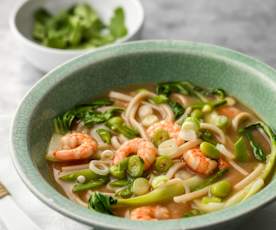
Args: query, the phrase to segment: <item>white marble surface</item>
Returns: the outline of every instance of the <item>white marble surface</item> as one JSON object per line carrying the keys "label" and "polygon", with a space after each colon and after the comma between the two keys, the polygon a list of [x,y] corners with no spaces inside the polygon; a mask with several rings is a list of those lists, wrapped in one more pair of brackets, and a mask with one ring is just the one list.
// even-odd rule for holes
{"label": "white marble surface", "polygon": [[[142,0],[146,13],[146,20],[143,35],[143,39],[180,39],[212,43],[224,46],[241,51],[257,58],[275,67],[276,67],[276,44],[275,40],[276,28],[276,0],[230,0],[195,0]],[[0,90],[0,121],[2,125],[0,127],[0,180],[4,182],[10,190],[19,206],[43,229],[47,230],[58,229],[89,229],[70,220],[51,210],[35,198],[25,187],[19,179],[11,165],[8,154],[9,154],[8,142],[9,124],[16,107],[23,96],[37,80],[39,80],[43,74],[28,64],[21,56],[17,49],[8,27],[8,20],[11,10],[19,0],[1,0],[0,3],[0,77],[1,81]],[[270,230],[275,229],[276,223],[276,205],[275,203],[260,211],[248,221],[237,229],[249,229],[253,230],[257,229]],[[0,220],[0,229],[4,229]]]}

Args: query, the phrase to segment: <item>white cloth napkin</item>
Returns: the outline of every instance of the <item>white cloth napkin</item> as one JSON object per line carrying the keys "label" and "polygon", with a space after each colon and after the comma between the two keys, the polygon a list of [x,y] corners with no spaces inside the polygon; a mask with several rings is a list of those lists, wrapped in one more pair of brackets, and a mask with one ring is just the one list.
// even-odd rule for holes
{"label": "white cloth napkin", "polygon": [[[81,224],[74,221],[66,217],[51,209],[36,198],[28,189],[21,180],[17,174],[13,166],[9,155],[10,151],[9,146],[9,131],[11,118],[6,116],[0,116],[0,147],[1,145],[0,154],[0,180],[8,189],[17,205],[43,230],[83,230],[92,229],[92,228]],[[1,217],[0,218],[0,230],[6,229],[2,222]],[[0,207],[1,209],[5,207]],[[16,222],[16,216],[15,219]]]}
{"label": "white cloth napkin", "polygon": [[[66,217],[51,209],[36,198],[25,186],[17,174],[10,159],[9,152],[10,152],[9,145],[9,131],[11,118],[7,116],[0,116],[0,147],[1,145],[0,154],[0,180],[7,187],[16,203],[42,230],[83,230],[94,229],[76,222]],[[237,230],[249,229],[252,230],[275,230],[276,222],[276,202],[257,212],[249,220],[238,227]],[[0,230],[6,230],[5,226],[4,226],[0,216]]]}

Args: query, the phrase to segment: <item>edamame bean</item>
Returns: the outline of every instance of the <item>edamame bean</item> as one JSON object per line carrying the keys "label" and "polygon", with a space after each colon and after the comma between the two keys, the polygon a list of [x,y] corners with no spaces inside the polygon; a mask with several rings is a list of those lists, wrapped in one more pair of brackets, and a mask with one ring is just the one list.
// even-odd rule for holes
{"label": "edamame bean", "polygon": [[224,198],[228,196],[230,193],[232,189],[232,186],[230,182],[226,180],[222,180],[214,184],[210,187],[210,191],[212,195],[220,198]]}

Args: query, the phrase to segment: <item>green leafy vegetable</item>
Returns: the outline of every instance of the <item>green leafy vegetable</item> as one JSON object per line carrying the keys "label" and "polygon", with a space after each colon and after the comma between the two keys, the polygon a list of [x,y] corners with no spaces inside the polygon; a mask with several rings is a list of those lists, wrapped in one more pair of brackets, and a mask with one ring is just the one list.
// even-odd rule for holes
{"label": "green leafy vegetable", "polygon": [[235,142],[234,147],[234,149],[235,159],[241,162],[245,162],[248,161],[249,156],[248,156],[246,144],[243,137],[241,137]]}
{"label": "green leafy vegetable", "polygon": [[124,10],[120,7],[115,9],[109,25],[105,25],[95,10],[89,5],[84,3],[80,3],[73,6],[66,10],[63,10],[56,15],[52,15],[45,9],[38,9],[34,14],[34,24],[32,36],[37,41],[43,45],[54,48],[67,49],[76,49],[92,47],[97,47],[114,42],[118,38],[125,36],[127,34],[127,30],[125,23]]}
{"label": "green leafy vegetable", "polygon": [[117,200],[110,196],[105,195],[100,193],[101,192],[95,192],[90,196],[88,204],[88,208],[99,212],[104,213],[111,214],[112,216],[112,205],[115,205],[117,202]]}
{"label": "green leafy vegetable", "polygon": [[208,130],[203,130],[202,132],[201,130],[200,137],[199,135],[200,139],[202,139],[204,141],[214,144],[214,145],[218,143],[217,142],[213,134]]}
{"label": "green leafy vegetable", "polygon": [[169,101],[168,103],[172,110],[174,114],[176,120],[177,119],[185,112],[185,110],[182,105],[174,101],[170,100]]}
{"label": "green leafy vegetable", "polygon": [[166,95],[160,94],[162,95],[157,95],[151,98],[150,101],[151,101],[156,104],[160,104],[165,103],[168,101],[168,97]]}
{"label": "green leafy vegetable", "polygon": [[110,144],[111,142],[111,135],[110,131],[106,130],[108,129],[100,128],[102,129],[97,129],[96,131],[99,136],[100,136],[104,143]]}
{"label": "green leafy vegetable", "polygon": [[114,116],[119,114],[122,110],[123,109],[117,108],[112,108],[104,112],[100,112],[96,110],[98,108],[102,106],[107,106],[112,104],[113,102],[109,100],[105,99],[101,99],[91,102],[93,103],[78,106],[58,116],[54,119],[54,129],[56,133],[64,134],[65,133],[69,130],[71,129],[72,124],[75,119],[77,119],[83,122],[85,126],[91,127],[95,124],[97,124],[105,122]]}
{"label": "green leafy vegetable", "polygon": [[139,135],[139,133],[134,129],[126,125],[126,124],[121,117],[114,117],[110,119],[109,119],[106,124],[110,129],[114,131],[122,134],[126,137],[130,139],[131,139]]}
{"label": "green leafy vegetable", "polygon": [[219,89],[214,89],[212,92],[213,95],[215,95],[220,98],[223,99],[226,97],[226,93],[223,89],[217,88]]}
{"label": "green leafy vegetable", "polygon": [[113,17],[111,19],[110,26],[109,26],[111,34],[112,35],[116,38],[119,38],[125,36],[127,33],[127,29],[124,23],[125,19],[124,11],[123,8],[119,7],[115,9]]}
{"label": "green leafy vegetable", "polygon": [[265,161],[266,159],[266,155],[264,151],[261,147],[256,141],[253,137],[252,132],[261,126],[257,125],[256,123],[245,128],[240,130],[240,132],[244,134],[247,139],[248,140],[253,152],[253,154],[256,159],[257,160],[261,161]]}
{"label": "green leafy vegetable", "polygon": [[161,83],[157,85],[156,92],[159,95],[164,95],[168,97],[170,94],[175,93],[179,93],[185,95],[191,95],[191,89],[192,87],[190,83],[186,82],[168,82],[164,83]]}

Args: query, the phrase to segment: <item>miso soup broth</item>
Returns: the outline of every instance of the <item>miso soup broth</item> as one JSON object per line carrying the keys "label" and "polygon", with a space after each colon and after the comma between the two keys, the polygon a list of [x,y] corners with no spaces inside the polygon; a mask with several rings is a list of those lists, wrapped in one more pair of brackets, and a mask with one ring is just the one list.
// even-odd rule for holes
{"label": "miso soup broth", "polygon": [[269,181],[274,171],[276,156],[275,133],[248,108],[241,104],[238,100],[221,89],[208,89],[195,86],[188,82],[168,82],[143,87],[137,86],[111,91],[99,99],[92,99],[90,103],[83,105],[78,105],[53,119],[54,132],[51,139],[46,157],[50,171],[55,182],[57,189],[73,201],[91,210],[136,220],[158,220],[184,218],[216,211],[232,206],[249,198],[262,189]]}

